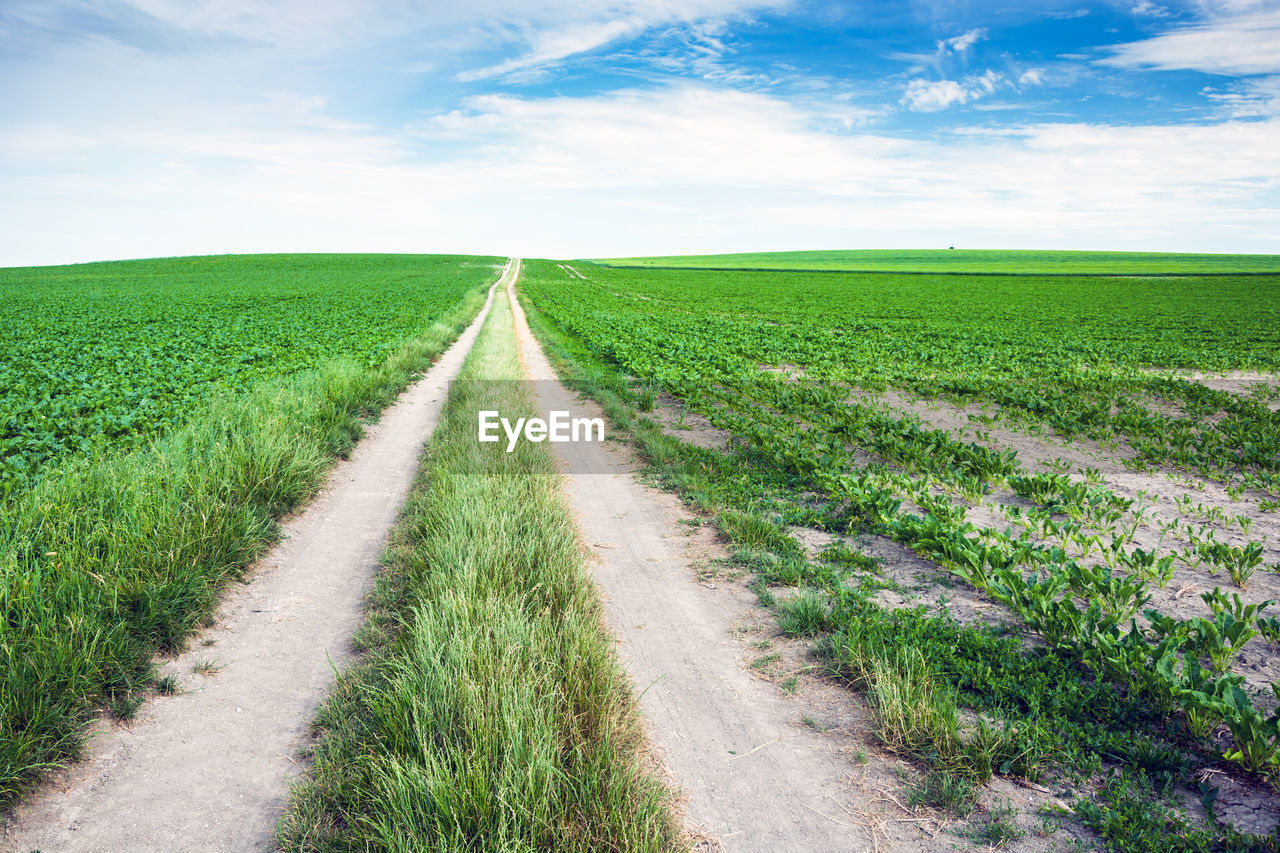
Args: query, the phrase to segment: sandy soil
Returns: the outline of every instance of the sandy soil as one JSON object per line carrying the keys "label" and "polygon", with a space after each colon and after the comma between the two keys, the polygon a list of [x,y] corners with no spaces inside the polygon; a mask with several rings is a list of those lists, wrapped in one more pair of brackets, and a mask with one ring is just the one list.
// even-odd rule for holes
{"label": "sandy soil", "polygon": [[[316,501],[284,525],[285,538],[258,563],[245,585],[230,592],[217,613],[215,626],[193,641],[190,650],[162,666],[183,684],[179,695],[151,699],[130,726],[100,723],[86,760],[72,767],[16,812],[3,837],[5,850],[126,852],[139,851],[250,851],[274,849],[274,828],[285,805],[291,780],[303,769],[295,758],[305,741],[308,724],[332,682],[333,672],[351,658],[350,638],[363,618],[363,598],[385,542],[413,479],[423,444],[434,428],[450,381],[458,372],[491,306],[496,287],[519,272],[515,262],[508,266],[477,318],[420,381],[410,387],[367,433],[348,460],[337,464]],[[195,672],[205,661],[218,669],[204,676]]]}
{"label": "sandy soil", "polygon": [[715,427],[704,415],[686,409],[680,401],[668,394],[662,392],[648,416],[657,421],[663,428],[664,432],[690,444],[708,449],[723,450],[729,446],[732,436],[729,431]]}

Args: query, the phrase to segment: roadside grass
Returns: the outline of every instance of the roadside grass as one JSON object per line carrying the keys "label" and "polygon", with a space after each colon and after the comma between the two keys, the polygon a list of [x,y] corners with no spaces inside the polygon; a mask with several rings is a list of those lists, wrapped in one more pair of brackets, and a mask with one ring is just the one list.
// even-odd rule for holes
{"label": "roadside grass", "polygon": [[521,442],[510,455],[500,445],[477,442],[477,410],[497,410],[510,417],[535,413],[517,357],[509,307],[499,299],[450,395],[388,549],[359,642],[368,656],[340,676],[314,724],[319,736],[310,775],[296,787],[278,836],[285,851],[454,850],[658,851],[676,849],[680,831],[671,815],[669,794],[648,768],[631,691],[615,656],[572,517],[559,492],[559,475],[547,446]]}
{"label": "roadside grass", "polygon": [[[812,494],[810,485],[744,445],[720,451],[682,443],[637,411],[644,390],[555,324],[524,298],[529,323],[565,382],[599,402],[619,435],[629,435],[648,464],[645,474],[712,519],[730,544],[733,563],[755,574],[752,584],[763,606],[775,609],[782,634],[816,637],[814,649],[832,677],[863,693],[876,714],[879,737],[890,749],[916,762],[925,776],[915,787],[919,800],[955,814],[963,812],[964,795],[997,773],[1055,785],[1075,813],[1066,817],[1094,831],[1104,848],[1129,851],[1280,850],[1276,837],[1248,836],[1215,819],[1213,807],[1215,789],[1195,780],[1195,767],[1222,763],[1220,754],[1188,739],[1168,711],[1112,681],[1095,677],[1077,652],[1064,648],[1029,648],[1003,627],[960,624],[948,615],[926,612],[925,608],[885,609],[870,598],[885,585],[872,561],[844,545],[830,547],[820,560],[807,560],[785,525],[857,532],[872,527],[835,500]],[[1009,814],[990,814],[971,830],[993,843],[1010,841]],[[1187,816],[1185,797],[1198,794],[1209,816],[1199,820]],[[772,591],[778,586],[804,586],[800,593],[782,598]],[[831,601],[818,629],[817,594]]]}
{"label": "roadside grass", "polygon": [[349,452],[364,427],[457,336],[483,304],[486,287],[477,287],[450,311],[374,369],[342,361],[205,403],[180,427],[144,448],[71,464],[0,507],[0,602],[6,617],[0,624],[0,806],[9,804],[44,773],[78,756],[95,709],[104,705],[121,717],[132,715],[133,697],[152,683],[154,654],[176,652],[211,614],[221,588],[239,577],[278,535],[277,520],[315,494],[334,458]]}

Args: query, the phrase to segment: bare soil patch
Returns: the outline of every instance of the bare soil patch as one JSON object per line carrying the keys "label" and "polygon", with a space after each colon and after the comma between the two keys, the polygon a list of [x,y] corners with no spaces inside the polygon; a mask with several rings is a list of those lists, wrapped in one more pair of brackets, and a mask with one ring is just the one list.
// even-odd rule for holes
{"label": "bare soil patch", "polygon": [[709,449],[722,450],[728,447],[732,436],[731,432],[715,427],[705,416],[686,409],[682,402],[664,392],[658,398],[651,412],[646,413],[661,425],[667,434],[692,445]]}

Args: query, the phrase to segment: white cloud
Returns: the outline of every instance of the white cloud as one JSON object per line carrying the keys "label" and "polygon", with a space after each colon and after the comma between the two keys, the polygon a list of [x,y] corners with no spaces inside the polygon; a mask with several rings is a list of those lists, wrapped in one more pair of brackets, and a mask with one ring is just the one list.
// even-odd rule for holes
{"label": "white cloud", "polygon": [[1131,12],[1137,16],[1160,17],[1166,17],[1170,14],[1167,9],[1148,0],[1142,0],[1132,5]]}
{"label": "white cloud", "polygon": [[986,38],[988,32],[986,28],[971,29],[960,35],[952,38],[938,41],[937,48],[940,53],[952,52],[957,53],[964,53],[979,41]]}
{"label": "white cloud", "polygon": [[1034,85],[1043,85],[1044,68],[1031,68],[1021,73],[1018,78],[1018,83],[1021,86]]}
{"label": "white cloud", "polygon": [[461,72],[455,78],[461,81],[473,81],[545,66],[575,55],[590,51],[621,38],[638,34],[648,27],[647,22],[639,18],[632,17],[596,23],[581,24],[562,29],[539,33],[536,38],[531,51],[523,56],[488,67]]}
{"label": "white cloud", "polygon": [[1242,81],[1236,84],[1228,92],[1205,91],[1206,96],[1217,104],[1224,114],[1232,118],[1274,117],[1280,115],[1280,74],[1261,78]]}
{"label": "white cloud", "polygon": [[472,81],[543,68],[569,58],[658,27],[684,25],[704,35],[717,30],[721,19],[755,10],[787,7],[792,0],[612,0],[594,7],[565,0],[553,0],[554,16],[522,8],[524,4],[507,0],[517,10],[479,18],[483,25],[514,24],[527,48],[521,55],[490,66],[464,71],[456,76],[460,81]]}
{"label": "white cloud", "polygon": [[1147,68],[1163,70],[1194,70],[1223,75],[1246,75],[1280,73],[1280,8],[1259,8],[1262,4],[1247,3],[1234,6],[1232,13],[1213,16],[1204,23],[1179,28],[1150,39],[1107,47],[1112,56],[1097,60],[1104,65],[1128,68]]}
{"label": "white cloud", "polygon": [[954,105],[960,105],[994,93],[1000,85],[1006,82],[1004,75],[987,69],[983,74],[967,76],[960,81],[948,80],[932,81],[917,79],[909,81],[900,102],[913,111],[930,112],[942,110]]}
{"label": "white cloud", "polygon": [[840,115],[828,107],[699,85],[580,98],[521,99],[488,95],[401,132],[318,122],[311,105],[228,115],[215,127],[192,125],[188,118],[129,127],[101,125],[91,133],[0,131],[0,161],[38,164],[23,176],[0,171],[0,264],[231,251],[472,251],[561,257],[778,248],[942,245],[1272,251],[1280,199],[1280,119],[1180,127],[1115,127],[1086,124],[1039,124],[1001,131],[979,128],[954,137],[907,139],[849,129],[833,132]]}
{"label": "white cloud", "polygon": [[911,110],[928,112],[944,109],[952,104],[963,103],[970,99],[969,91],[959,83],[951,80],[931,81],[919,79],[910,80],[901,101]]}

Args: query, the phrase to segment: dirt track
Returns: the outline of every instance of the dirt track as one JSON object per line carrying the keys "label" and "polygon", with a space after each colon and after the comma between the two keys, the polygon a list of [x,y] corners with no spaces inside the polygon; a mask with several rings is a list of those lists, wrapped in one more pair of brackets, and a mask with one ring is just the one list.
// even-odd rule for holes
{"label": "dirt track", "polygon": [[[148,851],[250,851],[274,849],[274,828],[287,800],[289,782],[303,769],[295,758],[313,714],[331,684],[335,668],[351,658],[350,637],[363,619],[363,599],[385,540],[412,483],[423,444],[435,428],[450,380],[456,376],[491,306],[495,289],[518,274],[519,264],[513,260],[493,287],[480,314],[421,380],[405,391],[371,428],[348,460],[334,467],[320,496],[301,514],[284,525],[285,538],[250,573],[250,582],[230,593],[218,611],[216,626],[194,640],[190,650],[163,667],[182,682],[182,693],[150,700],[130,727],[102,724],[86,758],[17,811],[3,838],[4,849],[16,851],[130,853]],[[202,661],[221,668],[207,676],[194,672]]]}

